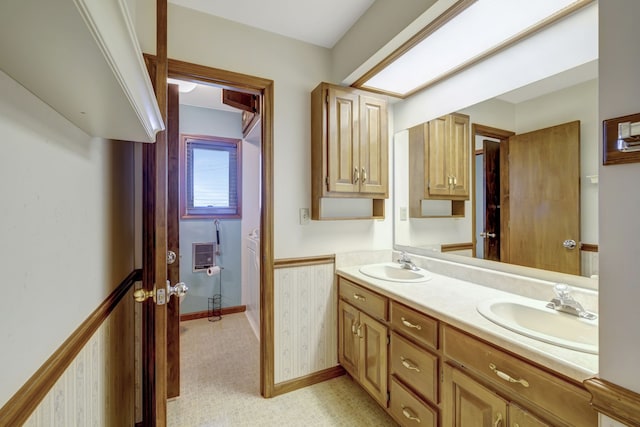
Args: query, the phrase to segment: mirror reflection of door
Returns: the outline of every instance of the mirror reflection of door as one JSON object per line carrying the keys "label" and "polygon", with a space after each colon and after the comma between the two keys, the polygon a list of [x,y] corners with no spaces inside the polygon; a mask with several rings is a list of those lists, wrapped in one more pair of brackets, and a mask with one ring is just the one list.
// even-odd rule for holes
{"label": "mirror reflection of door", "polygon": [[489,260],[500,261],[500,238],[501,240],[500,228],[500,142],[489,140],[483,140],[483,154],[484,186],[483,190],[484,198],[484,231],[480,234],[483,241],[483,258]]}
{"label": "mirror reflection of door", "polygon": [[[577,275],[580,273],[580,122],[576,121],[510,137],[507,145],[508,161],[502,163],[502,176],[508,181],[502,183],[503,195],[501,199],[503,228],[501,258],[504,262]],[[563,246],[564,241],[575,241],[574,248]]]}

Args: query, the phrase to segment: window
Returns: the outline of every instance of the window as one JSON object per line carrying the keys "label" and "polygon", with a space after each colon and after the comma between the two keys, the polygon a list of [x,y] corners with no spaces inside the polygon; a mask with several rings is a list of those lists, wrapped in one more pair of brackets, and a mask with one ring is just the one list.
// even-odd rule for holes
{"label": "window", "polygon": [[182,218],[241,218],[241,140],[210,136],[194,135],[183,135],[181,136],[180,163],[180,206]]}

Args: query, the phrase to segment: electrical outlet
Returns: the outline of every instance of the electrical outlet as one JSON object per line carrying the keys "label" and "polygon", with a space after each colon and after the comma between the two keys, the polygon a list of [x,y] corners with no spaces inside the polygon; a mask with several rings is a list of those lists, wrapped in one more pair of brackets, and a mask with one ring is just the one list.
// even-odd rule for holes
{"label": "electrical outlet", "polygon": [[300,208],[299,211],[299,217],[300,225],[305,225],[309,224],[310,218],[309,209],[307,208]]}
{"label": "electrical outlet", "polygon": [[407,207],[400,207],[399,212],[399,220],[402,221],[406,221],[407,219]]}

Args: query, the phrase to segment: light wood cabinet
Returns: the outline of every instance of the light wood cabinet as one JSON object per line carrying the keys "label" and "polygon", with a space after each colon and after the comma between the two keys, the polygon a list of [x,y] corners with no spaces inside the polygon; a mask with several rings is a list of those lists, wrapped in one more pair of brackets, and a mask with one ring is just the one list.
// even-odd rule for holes
{"label": "light wood cabinet", "polygon": [[469,200],[470,188],[470,169],[471,149],[469,117],[463,114],[453,113],[419,125],[409,129],[409,193],[410,217],[430,216],[422,212],[422,200],[451,200],[451,216],[464,216],[464,200]]}
{"label": "light wood cabinet", "polygon": [[443,369],[443,425],[454,427],[495,427],[499,426],[522,427],[549,427],[550,425],[489,389],[465,374],[461,370],[446,364]]}
{"label": "light wood cabinet", "polygon": [[501,427],[506,425],[507,413],[507,401],[467,376],[457,369],[445,364],[443,371],[443,425],[454,427]]}
{"label": "light wood cabinet", "polygon": [[372,218],[384,217],[384,199],[388,198],[388,117],[386,100],[374,96],[362,90],[322,83],[311,93],[312,133],[311,137],[312,149],[312,219],[324,219],[321,210],[321,198],[367,198],[372,200]]}
{"label": "light wood cabinet", "polygon": [[[597,426],[597,414],[590,406],[590,395],[584,388],[563,379],[489,344],[445,324],[442,329],[444,357],[456,364],[464,367],[465,371],[478,377],[485,384],[510,401],[523,404],[526,402],[529,409],[533,412],[544,414],[544,418],[553,421],[552,425],[577,426]],[[447,401],[445,392],[442,400]],[[533,423],[528,425],[546,425]],[[535,416],[529,414],[530,420]]]}
{"label": "light wood cabinet", "polygon": [[515,427],[576,426],[597,427],[597,412],[590,407],[590,395],[579,383],[557,375],[551,371],[473,336],[409,306],[375,292],[363,284],[357,284],[338,275],[339,313],[339,338],[338,342],[339,362],[388,412],[401,426],[484,427],[504,426]]}
{"label": "light wood cabinet", "polygon": [[[341,278],[339,278],[339,291],[340,299],[338,309],[339,314],[338,321],[338,358],[340,363],[380,405],[386,408],[388,399],[388,330],[386,324],[376,319],[386,320],[386,298],[382,297]],[[349,302],[355,302],[356,307]]]}

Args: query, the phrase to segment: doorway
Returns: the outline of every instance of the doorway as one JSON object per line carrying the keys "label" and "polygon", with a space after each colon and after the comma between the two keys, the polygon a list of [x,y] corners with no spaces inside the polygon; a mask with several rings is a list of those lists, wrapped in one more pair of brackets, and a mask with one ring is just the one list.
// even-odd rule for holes
{"label": "doorway", "polygon": [[[211,85],[253,93],[262,97],[262,102],[260,114],[261,126],[260,166],[259,171],[261,186],[259,198],[260,258],[260,284],[259,288],[260,324],[260,393],[265,397],[273,396],[273,255],[273,114],[274,96],[273,81],[266,79],[169,59],[167,65],[168,77],[189,81],[206,85]],[[147,340],[145,334],[142,335],[142,349],[145,367],[142,371],[143,397],[143,412],[153,414],[155,405],[164,393],[155,394],[155,389],[167,390],[167,380],[173,376],[179,378],[179,372],[175,373],[175,366],[179,367],[179,352],[175,352],[175,343],[179,343],[179,312],[169,306],[167,310],[166,325],[175,327],[162,338],[166,338],[166,344],[156,345],[154,340]],[[155,360],[162,360],[163,355],[174,358],[173,362],[166,359],[168,377],[164,375],[155,375]],[[155,75],[156,61],[155,56],[145,55],[150,74]],[[148,194],[154,194],[154,184],[144,185]],[[151,223],[142,228],[153,234],[154,227]],[[155,164],[145,165],[148,170],[154,170]],[[164,370],[164,363],[159,367]],[[155,251],[152,256],[157,258]],[[154,324],[152,319],[148,324]],[[145,241],[152,241],[148,237]]]}
{"label": "doorway", "polygon": [[273,388],[273,369],[271,365],[273,360],[273,337],[271,333],[273,318],[273,191],[273,143],[272,139],[273,119],[273,81],[265,79],[174,60],[168,60],[168,76],[172,78],[254,94],[261,97],[260,120],[261,124],[260,135],[260,174],[259,219],[260,241],[259,247],[260,253],[260,354],[260,374],[261,394],[265,397],[271,397]]}

